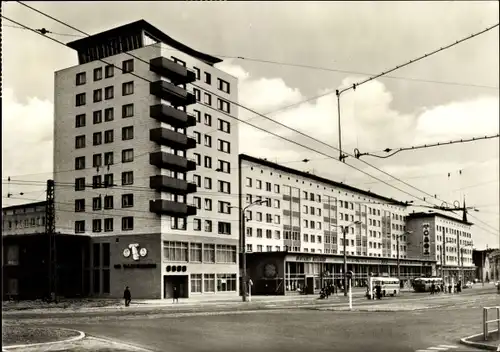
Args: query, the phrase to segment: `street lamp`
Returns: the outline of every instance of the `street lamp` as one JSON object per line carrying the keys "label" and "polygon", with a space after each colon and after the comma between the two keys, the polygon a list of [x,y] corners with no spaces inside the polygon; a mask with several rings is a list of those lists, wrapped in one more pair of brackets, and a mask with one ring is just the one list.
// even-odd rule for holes
{"label": "street lamp", "polygon": [[242,301],[245,302],[247,301],[247,276],[246,253],[246,240],[245,215],[245,211],[249,208],[254,205],[260,204],[264,204],[269,205],[267,200],[258,200],[249,204],[241,209],[241,232],[242,254],[243,278],[242,282],[243,286],[243,292]]}
{"label": "street lamp", "polygon": [[346,235],[350,226],[351,227],[353,225],[357,225],[361,224],[361,221],[355,221],[350,224],[345,226],[342,230],[343,234],[343,251],[344,257],[343,262],[344,266],[343,275],[344,295],[345,296],[347,296],[348,291],[347,290],[347,276],[346,278],[347,270],[347,262],[346,241]]}
{"label": "street lamp", "polygon": [[402,234],[396,235],[397,243],[397,276],[399,280],[401,280],[400,267],[400,244],[399,242],[401,237],[405,235],[408,235],[414,232],[412,231],[406,231]]}

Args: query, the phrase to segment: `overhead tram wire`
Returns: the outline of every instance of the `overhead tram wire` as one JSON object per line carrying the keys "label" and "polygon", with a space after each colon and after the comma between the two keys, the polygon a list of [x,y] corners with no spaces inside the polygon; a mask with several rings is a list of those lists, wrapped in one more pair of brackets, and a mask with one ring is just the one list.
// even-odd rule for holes
{"label": "overhead tram wire", "polygon": [[[239,121],[247,124],[266,133],[270,134],[289,142],[330,158],[336,161],[336,158],[290,139],[276,134],[265,129],[251,124],[244,121],[222,111],[220,111],[209,105],[198,102],[202,105],[213,110]],[[211,92],[214,95],[232,103],[233,104],[278,124],[287,129],[334,149],[338,149],[324,142],[309,136],[306,134],[272,119],[236,102],[231,101],[215,93]],[[350,164],[345,164],[350,167],[368,176],[373,178],[386,185],[410,196],[416,199],[421,200],[429,204],[435,205],[424,198],[420,198],[408,192],[390,184]],[[42,12],[36,9],[32,8],[35,11],[75,30],[88,36],[91,35],[68,24]],[[123,53],[143,62],[149,64],[148,62],[128,52]],[[134,73],[129,72],[129,74],[151,83],[151,81]],[[12,22],[25,27],[37,33],[36,31],[30,28],[3,16],[6,19]],[[430,194],[414,187],[398,179],[401,182],[423,193],[430,195]],[[111,65],[121,70],[123,69],[98,58],[98,60],[108,65]],[[382,172],[396,179],[395,177],[365,162],[365,163]],[[47,37],[50,39],[57,42],[62,45],[66,46],[67,45],[53,38]],[[204,88],[192,83],[192,85],[206,92]],[[364,81],[367,82],[375,78],[371,78]],[[23,4],[25,6],[31,8],[30,6]]]}
{"label": "overhead tram wire", "polygon": [[[198,102],[202,105],[215,111],[239,121],[247,124],[257,129],[282,139],[286,141],[334,160],[338,160],[334,157],[303,144],[269,131],[267,129],[253,125],[227,113],[220,111],[209,105]],[[234,104],[235,105],[259,115],[282,126],[283,127],[316,141],[329,147],[338,150],[337,148],[319,140],[309,136],[306,134],[279,122],[273,120],[268,117],[238,103],[226,99],[212,92],[210,92],[214,95],[222,98]],[[413,198],[420,200],[432,205],[436,205],[423,198],[420,198],[400,188],[390,184],[379,178],[369,173],[350,164],[344,164],[388,186],[408,195]],[[14,23],[25,27],[35,33],[40,34],[37,31],[31,28],[2,15],[2,17]],[[130,74],[138,78],[146,81],[152,83],[151,81],[132,72],[127,72]],[[124,70],[122,68],[107,62],[101,58],[97,60],[115,67],[120,70]],[[53,38],[47,36],[43,36],[65,46],[67,45]],[[123,54],[126,54],[139,60],[143,62],[145,61],[127,52]],[[204,91],[206,90],[201,87],[193,84],[193,86],[197,87]],[[387,173],[386,174],[394,178],[395,177]],[[425,193],[425,192],[419,190],[420,192]],[[68,25],[69,27],[73,28],[72,26]]]}
{"label": "overhead tram wire", "polygon": [[[444,146],[448,145],[465,143],[496,138],[500,138],[500,133],[495,135],[477,137],[473,137],[468,139],[462,139],[453,141],[445,142],[439,142],[435,143],[416,146],[397,148],[395,151],[388,155],[382,156],[375,154],[377,152],[367,152],[361,153],[357,147],[354,151],[355,157],[358,159],[363,156],[370,156],[380,158],[384,158],[382,159],[388,158],[402,151],[414,150],[423,149],[434,147]],[[387,148],[382,151],[378,152],[384,152],[389,153],[395,149]]]}

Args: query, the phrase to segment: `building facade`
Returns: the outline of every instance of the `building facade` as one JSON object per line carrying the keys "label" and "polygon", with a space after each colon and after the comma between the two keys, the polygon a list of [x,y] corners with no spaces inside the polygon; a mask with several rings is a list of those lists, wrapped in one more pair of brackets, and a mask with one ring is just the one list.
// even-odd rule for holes
{"label": "building facade", "polygon": [[[265,258],[265,252],[277,252],[294,253],[279,257],[283,260],[276,266],[283,267],[283,271],[273,270],[276,274],[283,273],[282,277],[268,277],[261,269],[249,268],[257,277],[251,278],[254,283],[271,279],[276,280],[285,293],[295,292],[298,287],[306,285],[318,290],[324,277],[338,281],[343,277],[344,229],[346,232],[346,247],[348,270],[354,271],[357,285],[368,279],[370,273],[396,276],[398,256],[400,260],[400,277],[408,279],[424,275],[435,274],[435,259],[410,254],[409,244],[415,235],[406,228],[407,204],[343,184],[246,155],[240,155],[240,209],[247,207],[245,214],[245,233],[246,251],[252,253],[249,257]],[[255,201],[265,201],[261,205]],[[257,266],[260,261],[253,261]]]}
{"label": "building facade", "polygon": [[[473,242],[471,230],[472,223],[454,218],[443,214],[431,213],[412,213],[407,215],[407,228],[414,233],[412,244],[409,247],[411,256],[416,257],[420,256],[424,258],[429,258],[436,261],[436,275],[443,277],[446,282],[461,280],[465,282],[473,280],[476,268],[474,264],[472,255],[473,251]],[[425,243],[429,243],[427,249]]]}
{"label": "building facade", "polygon": [[79,65],[55,72],[54,175],[58,230],[92,237],[91,261],[86,271],[93,295],[121,296],[125,285],[129,285],[134,297],[166,298],[171,296],[173,287],[177,287],[183,297],[199,294],[237,295],[238,258],[236,254],[238,242],[238,213],[230,210],[237,200],[233,195],[238,186],[238,129],[228,116],[237,116],[237,108],[231,103],[237,101],[237,79],[214,67],[222,60],[187,47],[143,20],[69,43],[78,53]]}

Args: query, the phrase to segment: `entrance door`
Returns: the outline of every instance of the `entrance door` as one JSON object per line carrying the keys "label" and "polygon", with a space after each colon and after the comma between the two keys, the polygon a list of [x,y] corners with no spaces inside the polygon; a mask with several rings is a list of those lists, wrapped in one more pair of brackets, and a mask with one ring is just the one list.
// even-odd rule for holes
{"label": "entrance door", "polygon": [[173,288],[176,287],[179,293],[180,298],[189,298],[188,289],[188,281],[189,275],[164,275],[164,298],[173,298]]}
{"label": "entrance door", "polygon": [[307,290],[307,294],[314,294],[314,277],[308,277],[306,278]]}

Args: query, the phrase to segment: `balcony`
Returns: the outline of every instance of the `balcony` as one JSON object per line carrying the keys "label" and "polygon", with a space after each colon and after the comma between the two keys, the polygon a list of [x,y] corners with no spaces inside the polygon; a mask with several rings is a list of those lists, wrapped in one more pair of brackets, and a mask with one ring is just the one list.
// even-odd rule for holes
{"label": "balcony", "polygon": [[184,217],[189,216],[196,215],[197,211],[196,207],[184,203],[180,203],[173,201],[159,199],[155,200],[150,200],[150,211],[157,214],[162,215],[168,215],[176,217]]}
{"label": "balcony", "polygon": [[165,128],[150,129],[150,140],[160,145],[168,146],[174,149],[179,150],[185,150],[195,148],[197,144],[196,140],[182,133],[181,133]]}
{"label": "balcony", "polygon": [[162,80],[150,83],[150,94],[157,96],[157,97],[171,102],[173,106],[184,106],[196,103],[196,99],[194,95],[183,88],[176,86],[173,84]]}
{"label": "balcony", "polygon": [[170,125],[174,127],[181,128],[185,128],[189,127],[196,126],[196,117],[185,112],[168,105],[162,104],[158,104],[150,107],[150,117],[154,118],[159,121]]}
{"label": "balcony", "polygon": [[184,84],[191,83],[196,81],[196,76],[195,72],[187,69],[187,68],[164,57],[158,57],[150,60],[150,70],[158,74],[171,80],[175,85],[180,84]]}
{"label": "balcony", "polygon": [[183,194],[194,193],[198,190],[196,184],[183,180],[162,175],[156,175],[150,177],[150,188],[158,191],[169,192],[176,194]]}
{"label": "balcony", "polygon": [[196,170],[196,162],[180,156],[164,152],[157,152],[153,153],[150,153],[150,164],[156,166],[160,168],[164,168],[179,172],[187,172]]}

